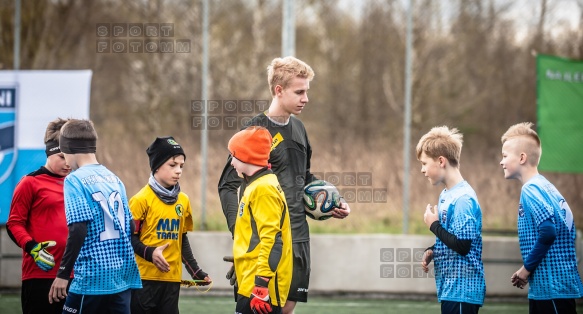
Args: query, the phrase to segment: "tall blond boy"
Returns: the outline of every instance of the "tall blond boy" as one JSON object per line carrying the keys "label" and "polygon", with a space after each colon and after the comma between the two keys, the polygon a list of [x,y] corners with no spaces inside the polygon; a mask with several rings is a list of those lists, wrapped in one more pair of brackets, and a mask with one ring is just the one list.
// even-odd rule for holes
{"label": "tall blond boy", "polygon": [[[273,145],[269,158],[269,162],[274,173],[277,177],[286,197],[290,215],[294,254],[292,282],[286,304],[283,310],[283,314],[293,314],[297,302],[307,302],[311,269],[310,236],[309,227],[301,196],[305,185],[317,179],[311,171],[311,161],[312,151],[307,132],[303,123],[297,116],[301,114],[308,102],[308,92],[311,82],[315,75],[313,69],[303,61],[291,56],[273,59],[267,69],[267,79],[272,99],[268,110],[257,115],[248,122],[246,126],[262,126],[268,129],[273,139]],[[233,234],[237,215],[239,200],[238,196],[243,194],[246,187],[246,182],[240,178],[231,166],[231,158],[229,157],[219,180],[218,189],[222,207],[229,229]],[[333,218],[344,219],[350,214],[350,207],[348,203],[343,202],[340,207],[333,210]],[[235,282],[232,277],[236,273],[232,271],[227,274],[231,282]]]}
{"label": "tall blond boy", "polygon": [[486,290],[483,265],[481,257],[482,252],[481,223],[481,210],[476,194],[468,182],[463,179],[459,169],[463,137],[455,128],[450,129],[445,126],[433,128],[421,138],[416,148],[417,157],[422,166],[421,171],[428,179],[432,185],[444,185],[445,189],[440,193],[438,205],[432,206],[428,203],[424,216],[424,222],[436,236],[435,244],[425,251],[422,261],[422,266],[425,272],[429,271],[428,265],[433,259],[438,300],[441,304],[441,313],[445,314],[478,313],[479,309],[483,304]]}
{"label": "tall blond boy", "polygon": [[519,243],[524,265],[510,277],[514,286],[522,288],[529,283],[529,305],[530,313],[576,313],[575,299],[583,297],[583,285],[577,267],[577,259],[575,253],[576,230],[572,213],[565,199],[556,188],[556,187],[538,172],[538,165],[542,152],[540,139],[532,127],[532,123],[525,122],[511,126],[502,137],[502,158],[500,162],[506,179],[516,179],[523,184],[521,191],[517,220]]}

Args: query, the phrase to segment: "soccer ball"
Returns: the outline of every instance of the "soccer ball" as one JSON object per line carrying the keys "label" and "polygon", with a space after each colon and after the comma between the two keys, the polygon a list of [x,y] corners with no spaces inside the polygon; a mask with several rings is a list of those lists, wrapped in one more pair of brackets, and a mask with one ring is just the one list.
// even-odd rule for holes
{"label": "soccer ball", "polygon": [[336,187],[327,181],[321,180],[315,180],[304,187],[303,201],[306,215],[315,220],[325,220],[331,218],[333,209],[340,206],[341,202],[341,197]]}

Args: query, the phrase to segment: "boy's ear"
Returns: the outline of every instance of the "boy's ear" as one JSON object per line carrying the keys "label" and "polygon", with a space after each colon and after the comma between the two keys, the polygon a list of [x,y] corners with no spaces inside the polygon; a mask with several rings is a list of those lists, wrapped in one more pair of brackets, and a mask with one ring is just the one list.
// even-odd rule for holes
{"label": "boy's ear", "polygon": [[283,87],[280,85],[276,85],[274,89],[276,95],[278,95],[283,91]]}
{"label": "boy's ear", "polygon": [[440,167],[444,168],[446,166],[447,160],[445,157],[441,156],[438,157],[439,165]]}
{"label": "boy's ear", "polygon": [[522,165],[526,164],[527,160],[527,156],[528,157],[526,153],[522,152],[521,151],[520,156],[519,163]]}

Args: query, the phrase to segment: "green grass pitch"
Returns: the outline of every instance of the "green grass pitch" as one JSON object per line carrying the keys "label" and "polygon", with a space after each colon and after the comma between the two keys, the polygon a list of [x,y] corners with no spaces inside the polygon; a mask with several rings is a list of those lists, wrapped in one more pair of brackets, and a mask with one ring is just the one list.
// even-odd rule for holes
{"label": "green grass pitch", "polygon": [[[408,301],[389,299],[385,300],[377,299],[372,300],[360,299],[351,299],[316,297],[311,297],[308,303],[299,303],[294,314],[351,314],[355,313],[374,314],[387,314],[398,313],[417,314],[440,313],[440,305],[435,301]],[[179,305],[181,313],[195,313],[216,314],[233,313],[235,306],[232,297],[206,295],[202,293],[195,293],[186,295],[181,295]],[[480,314],[511,314],[528,313],[527,299],[517,303],[498,303],[486,301],[486,305],[480,310]],[[15,294],[0,294],[0,314],[14,314],[21,313],[20,298]],[[583,311],[583,307],[578,307],[578,311]]]}

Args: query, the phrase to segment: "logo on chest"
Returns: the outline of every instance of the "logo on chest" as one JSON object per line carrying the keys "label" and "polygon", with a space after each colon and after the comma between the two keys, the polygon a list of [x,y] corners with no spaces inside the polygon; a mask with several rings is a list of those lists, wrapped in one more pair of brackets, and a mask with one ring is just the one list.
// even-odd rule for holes
{"label": "logo on chest", "polygon": [[177,204],[175,207],[176,214],[180,217],[184,216],[183,215],[183,206],[181,204]]}
{"label": "logo on chest", "polygon": [[440,214],[440,220],[442,225],[446,225],[445,224],[447,221],[447,208],[448,207],[442,205],[446,202],[444,201],[446,200],[441,200],[441,204],[443,204],[439,207],[443,207],[440,209],[438,209],[438,211]]}
{"label": "logo on chest", "polygon": [[239,217],[242,217],[244,212],[245,203],[241,202],[239,206]]}
{"label": "logo on chest", "polygon": [[275,150],[278,145],[284,140],[283,136],[278,132],[277,134],[272,137],[271,151]]}
{"label": "logo on chest", "polygon": [[524,209],[522,204],[519,204],[518,213],[519,217],[524,217],[525,214]]}

